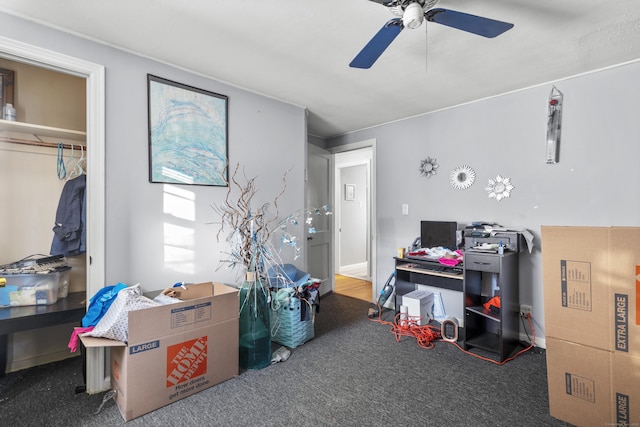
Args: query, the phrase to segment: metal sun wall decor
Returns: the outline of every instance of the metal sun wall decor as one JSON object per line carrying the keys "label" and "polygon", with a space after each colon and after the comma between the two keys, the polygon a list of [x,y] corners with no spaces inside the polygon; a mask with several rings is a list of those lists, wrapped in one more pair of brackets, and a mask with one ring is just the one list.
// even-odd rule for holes
{"label": "metal sun wall decor", "polygon": [[546,151],[546,164],[555,164],[559,162],[559,151],[561,135],[562,108],[563,98],[563,94],[554,86],[551,91],[548,103],[548,121],[547,128]]}
{"label": "metal sun wall decor", "polygon": [[510,197],[510,193],[515,187],[510,183],[510,178],[502,177],[501,175],[497,175],[496,179],[489,179],[488,186],[484,189],[489,193],[488,198],[494,198],[498,201]]}
{"label": "metal sun wall decor", "polygon": [[424,177],[429,178],[437,173],[437,169],[439,166],[437,163],[435,158],[428,157],[424,160],[422,160],[419,169],[420,174]]}
{"label": "metal sun wall decor", "polygon": [[456,168],[451,172],[450,176],[451,180],[451,184],[454,188],[459,189],[467,189],[474,183],[476,175],[475,171],[469,166],[465,165],[461,165]]}
{"label": "metal sun wall decor", "polygon": [[148,74],[149,164],[149,181],[153,183],[169,183],[216,186],[227,186],[228,176],[227,166],[228,162],[228,97],[168,80]]}

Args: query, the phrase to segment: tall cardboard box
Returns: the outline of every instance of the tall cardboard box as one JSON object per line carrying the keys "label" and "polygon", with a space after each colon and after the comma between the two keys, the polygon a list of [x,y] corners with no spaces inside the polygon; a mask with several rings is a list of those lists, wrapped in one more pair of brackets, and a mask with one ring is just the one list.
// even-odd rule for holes
{"label": "tall cardboard box", "polygon": [[552,416],[577,426],[632,426],[640,420],[640,358],[560,340],[549,338],[547,342],[547,370],[550,410]]}
{"label": "tall cardboard box", "polygon": [[542,247],[547,359],[550,411],[552,416],[576,425],[602,425],[603,421],[611,425],[631,425],[624,422],[626,416],[633,422],[638,422],[640,366],[640,227],[558,227],[542,226]]}
{"label": "tall cardboard box", "polygon": [[182,302],[128,312],[128,343],[108,339],[83,336],[82,341],[86,347],[111,347],[111,388],[116,391],[116,402],[125,422],[236,376],[238,372],[238,339],[239,295],[237,289],[221,284],[211,282],[187,286],[187,290],[178,290]]}
{"label": "tall cardboard box", "polygon": [[610,399],[613,413],[611,422],[617,426],[630,426],[640,424],[640,357],[630,356],[617,352],[611,354],[611,374],[612,386]]}
{"label": "tall cardboard box", "polygon": [[611,251],[610,266],[610,288],[611,334],[610,349],[621,355],[631,355],[640,358],[640,228],[624,227],[613,227],[610,232],[609,247]]}
{"label": "tall cardboard box", "polygon": [[547,351],[547,371],[550,414],[554,417],[577,426],[606,426],[611,420],[612,403],[610,399],[611,377],[610,358],[610,352],[604,350],[547,337],[546,341]]}
{"label": "tall cardboard box", "polygon": [[640,227],[564,227],[542,226],[542,253],[546,336],[640,357],[640,298]]}

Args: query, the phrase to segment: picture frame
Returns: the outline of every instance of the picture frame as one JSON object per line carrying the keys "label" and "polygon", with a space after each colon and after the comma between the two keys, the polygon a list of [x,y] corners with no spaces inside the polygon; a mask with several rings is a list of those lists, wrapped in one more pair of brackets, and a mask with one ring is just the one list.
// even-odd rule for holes
{"label": "picture frame", "polygon": [[8,103],[12,104],[15,108],[14,97],[14,90],[15,72],[12,70],[0,68],[0,110],[2,110],[2,113],[0,113],[0,118],[4,119],[4,106]]}
{"label": "picture frame", "polygon": [[147,79],[148,103],[149,171],[149,182],[154,183],[164,183],[228,187],[228,96],[219,94],[148,74]]}
{"label": "picture frame", "polygon": [[348,201],[354,201],[355,199],[356,184],[345,184],[345,200]]}

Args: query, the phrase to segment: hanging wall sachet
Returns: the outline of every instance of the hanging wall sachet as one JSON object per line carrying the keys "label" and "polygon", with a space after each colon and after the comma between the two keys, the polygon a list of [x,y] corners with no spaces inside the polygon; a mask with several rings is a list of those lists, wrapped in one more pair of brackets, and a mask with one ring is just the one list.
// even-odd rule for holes
{"label": "hanging wall sachet", "polygon": [[563,94],[554,86],[549,96],[548,109],[549,107],[548,118],[547,136],[546,147],[546,164],[555,164],[559,162],[559,150],[561,135],[562,107]]}

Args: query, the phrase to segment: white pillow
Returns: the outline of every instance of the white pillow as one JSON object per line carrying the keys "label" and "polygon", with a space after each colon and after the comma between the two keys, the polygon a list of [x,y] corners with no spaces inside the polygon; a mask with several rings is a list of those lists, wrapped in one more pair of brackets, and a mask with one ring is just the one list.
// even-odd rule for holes
{"label": "white pillow", "polygon": [[99,321],[91,332],[86,335],[91,336],[108,338],[125,342],[128,342],[128,312],[132,311],[162,305],[142,295],[139,284],[134,285],[119,291],[116,298],[111,305],[108,310]]}

